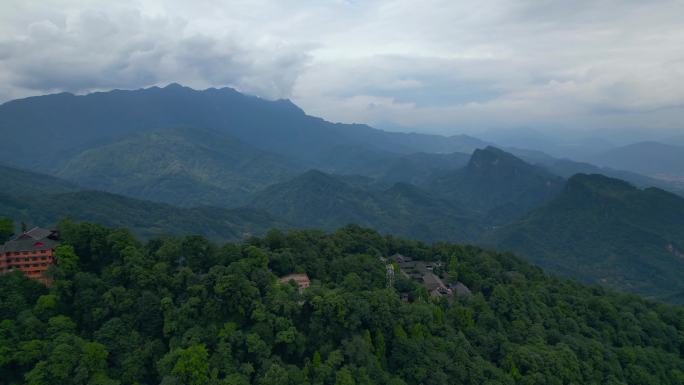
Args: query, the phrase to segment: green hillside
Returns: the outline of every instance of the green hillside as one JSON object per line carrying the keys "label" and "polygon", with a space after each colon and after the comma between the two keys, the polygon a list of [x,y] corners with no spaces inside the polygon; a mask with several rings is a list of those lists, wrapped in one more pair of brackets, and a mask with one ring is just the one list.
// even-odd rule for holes
{"label": "green hillside", "polygon": [[550,198],[560,190],[564,183],[563,179],[550,173],[543,168],[529,164],[511,154],[490,146],[484,149],[479,149],[474,152],[465,168],[448,173],[436,178],[429,184],[428,189],[448,200],[460,203],[479,212],[481,216],[486,217],[491,221],[497,222],[501,221],[506,222],[521,216],[529,210],[539,205]]}
{"label": "green hillside", "polygon": [[598,175],[578,174],[570,179],[562,192],[545,205],[533,211],[520,222],[498,230],[490,241],[499,248],[512,250],[528,257],[534,262],[547,269],[587,281],[668,301],[684,303],[684,203],[684,198],[655,188],[640,190],[622,181]]}
{"label": "green hillside", "polygon": [[309,171],[292,180],[271,186],[255,196],[249,206],[261,209],[300,227],[330,230],[352,223],[374,228],[384,233],[408,236],[426,240],[460,240],[473,239],[479,228],[470,212],[436,197],[410,184],[398,183],[387,189],[349,182],[347,177],[336,176],[317,171]]}
{"label": "green hillside", "polygon": [[67,181],[54,177],[8,166],[0,165],[0,193],[8,195],[17,195],[30,194],[35,195],[71,192],[79,190],[79,186]]}
{"label": "green hillside", "polygon": [[[378,165],[379,170],[374,175],[380,180],[385,183],[397,183],[401,182],[410,183],[416,185],[423,185],[436,176],[446,173],[458,170],[466,166],[471,158],[471,154],[456,152],[447,154],[423,153],[416,153],[401,156],[390,161]],[[366,168],[373,168],[370,164]]]}
{"label": "green hillside", "polygon": [[125,195],[137,198],[163,202],[184,206],[213,205],[234,207],[243,203],[249,194],[272,183],[283,180],[294,173],[297,168],[283,158],[261,151],[225,135],[213,131],[194,128],[173,128],[136,135],[111,144],[87,150],[68,161],[57,173],[60,177],[77,182],[86,187]]}
{"label": "green hillside", "polygon": [[28,196],[16,197],[0,194],[0,210],[1,216],[12,218],[17,222],[23,222],[30,226],[51,226],[63,218],[98,222],[111,226],[128,227],[136,235],[147,239],[152,237],[183,234],[200,234],[215,240],[239,240],[253,235],[264,234],[269,228],[288,228],[287,224],[261,211],[246,208],[228,209],[212,207],[180,208],[165,204],[139,200],[109,193],[94,191],[80,191],[76,192],[50,195],[36,197]]}
{"label": "green hillside", "polygon": [[270,228],[288,228],[289,225],[262,211],[246,208],[228,209],[205,206],[192,208],[180,208],[166,204],[140,200],[98,191],[83,191],[68,182],[41,174],[0,166],[0,218],[5,217],[13,219],[16,223],[23,222],[30,226],[51,226],[63,218],[92,221],[108,225],[128,228],[136,235],[147,239],[152,237],[183,234],[200,234],[217,241],[236,240],[243,239],[252,235],[264,234]]}
{"label": "green hillside", "polygon": [[[514,256],[456,244],[427,245],[388,237],[352,225],[328,235],[319,231],[271,232],[268,236],[241,243],[215,245],[195,236],[141,244],[122,230],[112,230],[89,224],[67,224],[60,229],[65,245],[57,250],[58,265],[49,272],[55,279],[50,289],[24,278],[20,272],[0,276],[0,379],[6,384],[81,384],[304,385],[308,384],[365,385],[531,384],[536,385],[681,385],[684,381],[684,309],[550,277]],[[472,294],[453,298],[431,297],[423,286],[398,275],[393,289],[386,288],[386,267],[380,259],[398,252],[417,259],[444,263],[450,275],[469,287]],[[293,272],[306,273],[312,280],[310,288],[299,292],[293,283],[278,283],[278,277]]]}

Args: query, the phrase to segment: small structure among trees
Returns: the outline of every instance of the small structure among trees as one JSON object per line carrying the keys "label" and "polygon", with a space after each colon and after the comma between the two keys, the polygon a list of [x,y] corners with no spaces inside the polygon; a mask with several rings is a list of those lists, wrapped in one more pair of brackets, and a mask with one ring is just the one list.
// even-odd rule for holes
{"label": "small structure among trees", "polygon": [[306,289],[310,286],[310,279],[306,273],[292,273],[294,274],[289,274],[280,278],[279,277],[279,282],[283,283],[287,283],[290,281],[294,281],[297,285],[300,292]]}
{"label": "small structure among trees", "polygon": [[[459,296],[466,296],[470,295],[470,290],[459,281],[449,285],[445,284],[440,275],[446,275],[443,271],[443,263],[439,261],[421,261],[399,254],[395,254],[388,258],[391,263],[396,263],[399,267],[402,275],[423,285],[431,296],[441,296],[452,297],[455,293]],[[456,263],[453,257],[448,266],[448,272],[449,280],[456,281]]]}
{"label": "small structure among trees", "polygon": [[55,248],[60,244],[57,230],[50,230],[36,227],[12,238],[0,246],[0,274],[7,273],[15,270],[19,270],[25,273],[27,277],[37,280],[45,284],[49,283],[49,279],[42,274],[55,262]]}

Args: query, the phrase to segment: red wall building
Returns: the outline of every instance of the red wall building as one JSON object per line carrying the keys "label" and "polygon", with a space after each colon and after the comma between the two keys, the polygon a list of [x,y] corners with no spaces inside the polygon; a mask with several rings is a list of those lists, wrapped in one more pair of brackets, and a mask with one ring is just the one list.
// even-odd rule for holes
{"label": "red wall building", "polygon": [[23,271],[30,278],[35,279],[45,284],[49,284],[49,280],[43,274],[54,262],[54,250],[58,244],[58,237],[56,231],[39,228],[34,228],[13,238],[0,247],[0,275],[15,270]]}

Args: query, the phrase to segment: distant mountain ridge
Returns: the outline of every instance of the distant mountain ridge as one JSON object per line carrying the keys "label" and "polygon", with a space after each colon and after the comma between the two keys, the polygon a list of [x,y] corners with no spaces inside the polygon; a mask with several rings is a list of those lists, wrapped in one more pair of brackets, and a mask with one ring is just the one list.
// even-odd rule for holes
{"label": "distant mountain ridge", "polygon": [[[15,100],[0,105],[0,131],[6,138],[0,145],[0,161],[35,170],[51,169],[86,149],[120,140],[132,134],[179,126],[204,128],[228,134],[243,142],[265,151],[281,154],[305,163],[310,167],[326,169],[325,154],[337,146],[354,146],[369,152],[388,152],[402,154],[417,152],[469,152],[483,143],[468,137],[397,133],[378,130],[365,125],[332,123],[307,115],[289,100],[270,101],[242,94],[230,88],[210,89],[198,91],[175,84],[162,88],[155,87],[138,90],[101,92],[80,96],[65,93]],[[36,152],[38,146],[42,151]]]}
{"label": "distant mountain ridge", "polygon": [[640,142],[612,149],[593,157],[591,160],[595,163],[613,168],[631,170],[647,176],[656,177],[680,177],[684,182],[684,146],[667,144],[652,141],[648,142]]}

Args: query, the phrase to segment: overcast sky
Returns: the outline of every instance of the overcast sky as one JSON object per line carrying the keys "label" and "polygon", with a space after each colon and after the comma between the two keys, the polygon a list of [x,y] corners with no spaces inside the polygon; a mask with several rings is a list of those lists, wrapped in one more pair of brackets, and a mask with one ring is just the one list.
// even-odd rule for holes
{"label": "overcast sky", "polygon": [[592,129],[615,130],[643,129],[653,131],[684,126],[684,1],[545,0],[477,1],[449,0],[394,1],[330,0],[164,1],[2,0],[0,10],[0,101],[57,91],[84,92],[117,88],[130,89],[177,82],[197,88],[228,86],[267,98],[290,98],[309,113],[334,121],[367,123],[387,128],[446,133],[472,133],[490,129],[529,127],[548,132]]}

